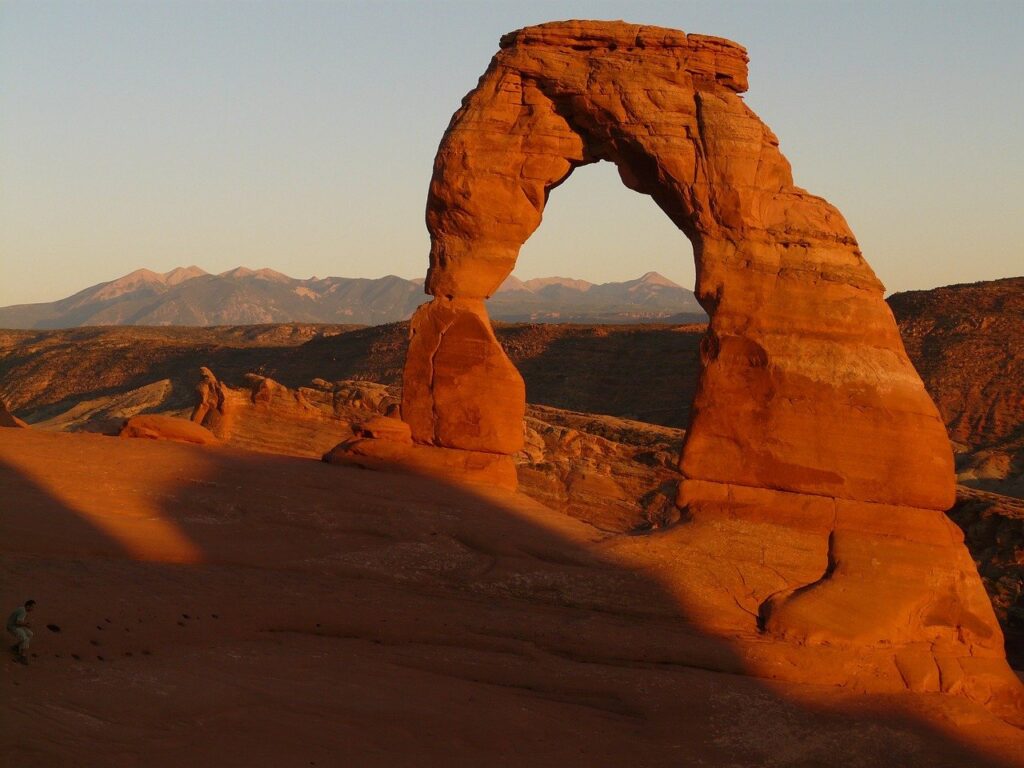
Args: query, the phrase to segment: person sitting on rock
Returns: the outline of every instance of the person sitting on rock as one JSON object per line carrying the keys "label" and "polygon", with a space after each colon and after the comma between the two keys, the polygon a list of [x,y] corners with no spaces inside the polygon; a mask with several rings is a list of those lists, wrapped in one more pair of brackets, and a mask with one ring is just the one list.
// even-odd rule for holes
{"label": "person sitting on rock", "polygon": [[16,660],[24,665],[28,663],[26,652],[29,648],[33,633],[29,628],[28,613],[34,609],[35,600],[30,599],[14,610],[7,619],[6,630],[19,641],[12,649],[16,654]]}

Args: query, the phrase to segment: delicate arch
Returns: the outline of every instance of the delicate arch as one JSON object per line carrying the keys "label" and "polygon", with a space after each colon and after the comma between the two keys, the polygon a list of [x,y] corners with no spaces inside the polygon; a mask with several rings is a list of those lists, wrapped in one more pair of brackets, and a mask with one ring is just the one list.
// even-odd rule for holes
{"label": "delicate arch", "polygon": [[703,370],[680,468],[688,478],[853,499],[945,509],[953,502],[952,461],[943,424],[905,353],[882,289],[839,211],[796,186],[774,135],[743,102],[747,58],[743,47],[722,39],[614,22],[562,22],[524,29],[502,37],[499,53],[452,119],[437,154],[425,214],[432,241],[426,291],[437,298],[414,318],[402,411],[418,443],[503,454],[517,450],[524,389],[521,380],[494,340],[482,302],[512,272],[520,247],[539,225],[548,194],[580,165],[604,159],[614,163],[627,187],[649,195],[692,241],[696,266],[696,294],[712,319],[703,347]]}
{"label": "delicate arch", "polygon": [[515,488],[516,472],[511,455],[522,446],[525,393],[522,379],[494,336],[483,302],[512,270],[520,247],[540,223],[547,196],[576,166],[602,159],[616,163],[625,185],[649,195],[693,242],[697,296],[711,317],[701,350],[702,369],[680,465],[682,477],[677,503],[687,509],[686,522],[670,532],[680,544],[679,577],[690,610],[745,643],[744,659],[757,674],[886,690],[960,690],[1019,722],[1023,688],[1005,662],[1000,629],[961,535],[941,511],[954,501],[953,459],[942,421],[906,355],[880,285],[837,209],[795,186],[775,137],[739,99],[747,84],[744,49],[725,40],[615,22],[562,22],[507,34],[487,71],[453,118],[438,150],[427,206],[431,248],[427,290],[435,297],[414,314],[404,376],[402,420],[340,445],[327,458],[372,467],[385,466]]}

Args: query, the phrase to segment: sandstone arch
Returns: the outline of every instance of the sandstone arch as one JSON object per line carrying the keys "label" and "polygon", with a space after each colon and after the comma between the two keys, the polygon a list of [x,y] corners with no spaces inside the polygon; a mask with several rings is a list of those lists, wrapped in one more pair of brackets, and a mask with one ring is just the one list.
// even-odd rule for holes
{"label": "sandstone arch", "polygon": [[[571,22],[529,28],[507,35],[485,75],[454,117],[438,151],[426,212],[432,242],[427,290],[437,298],[417,315],[403,412],[419,443],[502,454],[515,451],[521,415],[514,405],[521,397],[516,374],[498,352],[478,369],[487,386],[472,387],[470,367],[459,370],[457,386],[446,377],[448,357],[460,357],[454,340],[464,335],[483,345],[487,323],[481,303],[511,271],[520,247],[539,224],[547,196],[576,166],[601,160],[614,162],[626,186],[649,195],[693,242],[697,271],[696,293],[712,318],[704,350],[704,372],[681,468],[689,478],[944,510],[953,499],[952,462],[944,427],[906,355],[880,285],[838,210],[796,186],[774,135],[739,98],[747,83],[745,50],[726,40],[625,24]],[[440,366],[421,372],[436,348]],[[446,326],[451,315],[455,333],[434,331]],[[506,383],[498,398],[495,378]]]}
{"label": "sandstone arch", "polygon": [[[954,500],[953,459],[943,423],[909,361],[877,280],[840,212],[824,200],[796,187],[775,136],[739,98],[747,86],[747,52],[728,40],[618,22],[573,21],[531,27],[506,35],[488,69],[452,119],[437,152],[426,210],[432,246],[426,289],[434,298],[413,317],[401,411],[415,442],[411,448],[381,447],[376,455],[484,474],[493,482],[515,485],[510,455],[521,446],[525,388],[494,337],[483,302],[512,270],[520,247],[539,225],[547,197],[577,166],[601,160],[614,162],[625,185],[650,197],[692,241],[697,273],[696,294],[712,319],[702,347],[702,375],[680,464],[683,478],[678,502],[691,514],[679,541],[722,552],[727,567],[739,574],[751,608],[719,622],[727,633],[757,632],[807,649],[859,648],[841,664],[826,654],[832,680],[875,689],[964,690],[978,698],[1012,701],[1020,689],[1004,661],[1001,632],[958,530],[942,514]],[[743,602],[738,596],[694,589],[694,609],[720,621]]]}

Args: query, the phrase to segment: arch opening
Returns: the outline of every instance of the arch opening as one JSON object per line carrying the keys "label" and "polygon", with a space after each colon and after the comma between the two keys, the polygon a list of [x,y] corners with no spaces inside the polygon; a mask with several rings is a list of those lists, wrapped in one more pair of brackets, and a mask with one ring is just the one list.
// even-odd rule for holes
{"label": "arch opening", "polygon": [[[486,311],[494,322],[529,324],[495,329],[498,341],[524,379],[527,403],[542,407],[526,413],[561,422],[569,416],[543,410],[544,406],[638,421],[675,429],[685,429],[695,386],[700,328],[669,331],[648,324],[703,324],[708,319],[690,289],[678,283],[693,284],[692,250],[687,239],[649,197],[624,187],[613,163],[600,161],[574,169],[560,189],[548,198],[540,225],[520,250],[513,273],[486,302]],[[672,433],[661,450],[679,455],[680,437]],[[528,426],[525,440],[537,447],[538,435]],[[637,440],[637,433],[627,430],[623,435]]]}
{"label": "arch opening", "polygon": [[600,161],[575,168],[548,200],[544,208],[542,222],[521,247],[512,273],[486,302],[487,312],[494,321],[627,324],[642,322],[700,322],[707,318],[693,297],[694,273],[692,248],[688,240],[647,195],[637,194],[623,185],[612,163]]}

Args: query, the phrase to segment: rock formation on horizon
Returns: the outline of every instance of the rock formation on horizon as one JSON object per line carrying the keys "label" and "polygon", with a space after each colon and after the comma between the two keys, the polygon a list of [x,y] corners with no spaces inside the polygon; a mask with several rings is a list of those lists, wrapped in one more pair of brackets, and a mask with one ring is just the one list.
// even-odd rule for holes
{"label": "rock formation on horizon", "polygon": [[696,295],[712,318],[701,348],[702,369],[680,465],[683,476],[678,498],[687,522],[670,530],[682,552],[704,553],[678,564],[679,591],[691,615],[708,631],[749,639],[749,671],[866,689],[961,692],[1021,721],[1021,685],[1005,662],[1000,629],[959,530],[942,514],[954,501],[953,460],[943,423],[906,353],[879,283],[838,209],[795,185],[777,139],[738,96],[747,88],[747,52],[728,40],[618,22],[573,21],[539,25],[508,34],[484,75],[456,112],[438,150],[426,208],[432,248],[426,286],[434,300],[418,309],[412,321],[401,412],[415,443],[362,439],[357,454],[415,467],[464,463],[484,482],[502,485],[523,442],[524,384],[493,333],[484,304],[513,270],[520,247],[538,226],[549,194],[580,165],[605,160],[615,163],[626,186],[650,196],[693,243],[698,277]]}

